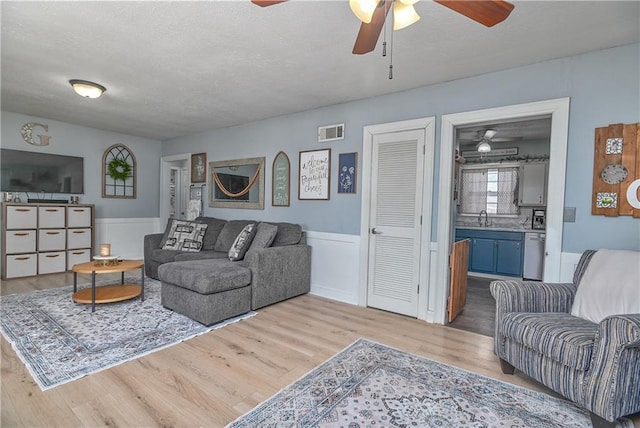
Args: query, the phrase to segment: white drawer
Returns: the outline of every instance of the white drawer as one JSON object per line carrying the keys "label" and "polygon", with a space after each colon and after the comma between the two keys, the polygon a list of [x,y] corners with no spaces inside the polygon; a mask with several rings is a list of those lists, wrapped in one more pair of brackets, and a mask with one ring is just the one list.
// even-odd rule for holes
{"label": "white drawer", "polygon": [[6,278],[11,278],[27,276],[33,276],[37,274],[37,254],[24,254],[22,255],[12,255],[6,256]]}
{"label": "white drawer", "polygon": [[67,207],[67,227],[90,227],[91,225],[92,209],[89,207]]}
{"label": "white drawer", "polygon": [[79,229],[67,229],[67,249],[75,249],[90,248],[92,239],[91,232],[90,228],[83,228]]}
{"label": "white drawer", "polygon": [[31,228],[35,229],[37,226],[37,212],[36,207],[18,206],[7,206],[6,223],[7,229],[27,229]]}
{"label": "white drawer", "polygon": [[66,238],[65,229],[38,229],[38,251],[65,250],[65,240]]}
{"label": "white drawer", "polygon": [[36,230],[7,230],[5,237],[5,246],[7,254],[25,253],[36,252]]}
{"label": "white drawer", "polygon": [[38,206],[38,223],[40,228],[65,228],[65,207],[59,206]]}
{"label": "white drawer", "polygon": [[66,254],[63,250],[59,252],[54,252],[38,253],[38,274],[42,274],[60,272],[64,272],[66,269]]}
{"label": "white drawer", "polygon": [[88,262],[91,260],[91,249],[79,249],[77,250],[69,250],[67,253],[67,270],[71,270],[74,265],[77,264]]}

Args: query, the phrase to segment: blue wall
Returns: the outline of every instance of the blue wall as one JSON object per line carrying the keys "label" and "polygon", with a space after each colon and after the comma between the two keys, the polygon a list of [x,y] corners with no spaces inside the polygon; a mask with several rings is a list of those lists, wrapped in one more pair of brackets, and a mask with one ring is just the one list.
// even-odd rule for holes
{"label": "blue wall", "polygon": [[[79,195],[81,203],[96,204],[96,218],[116,218],[159,217],[159,170],[161,151],[161,141],[153,140],[89,128],[52,120],[3,111],[1,120],[2,126],[1,131],[2,147],[19,150],[84,157],[84,195]],[[138,168],[137,183],[137,199],[102,198],[101,180],[102,168],[102,157],[105,150],[113,144],[123,144],[131,150],[136,158]],[[21,127],[28,122],[35,122],[48,125],[48,133],[38,127],[34,129],[34,135],[43,134],[51,136],[50,144],[46,146],[36,146],[28,144],[21,137]],[[69,194],[45,194],[46,198],[69,199]],[[26,194],[20,194],[22,201],[26,203]],[[40,197],[39,194],[30,193],[30,197]]]}
{"label": "blue wall", "polygon": [[[571,97],[565,206],[577,207],[576,222],[564,224],[563,252],[580,252],[587,248],[640,249],[640,220],[628,217],[606,218],[602,216],[592,216],[590,211],[593,164],[594,128],[614,123],[634,123],[640,121],[640,71],[639,44],[629,45],[444,83],[392,94],[289,115],[163,142],[162,155],[207,151],[209,161],[266,156],[267,164],[265,203],[265,211],[205,208],[205,214],[223,218],[249,218],[301,222],[307,230],[359,235],[361,192],[355,195],[337,194],[337,153],[361,151],[363,126],[436,115],[436,160],[439,154],[440,117],[447,114],[566,97]],[[297,193],[298,151],[321,148],[332,148],[331,196],[329,201],[298,201]],[[288,154],[292,163],[292,190],[291,207],[271,207],[271,162],[280,149]],[[345,139],[328,143],[317,143],[317,126],[345,122]],[[438,185],[438,168],[436,164],[435,189]],[[434,194],[434,214],[437,209],[437,194]]]}

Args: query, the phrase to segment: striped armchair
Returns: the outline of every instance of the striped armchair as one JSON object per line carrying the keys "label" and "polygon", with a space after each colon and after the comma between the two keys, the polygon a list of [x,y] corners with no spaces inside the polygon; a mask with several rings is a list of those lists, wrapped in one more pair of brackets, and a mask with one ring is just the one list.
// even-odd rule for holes
{"label": "striped armchair", "polygon": [[[589,411],[593,427],[613,427],[617,418],[640,412],[640,313],[605,317],[599,324],[570,314],[576,292],[595,251],[589,250],[583,253],[573,277],[573,283],[549,283],[513,280],[505,281],[493,281],[490,286],[491,292],[496,301],[495,352],[500,359],[502,371],[511,375],[517,369]],[[628,269],[638,269],[636,265]]]}

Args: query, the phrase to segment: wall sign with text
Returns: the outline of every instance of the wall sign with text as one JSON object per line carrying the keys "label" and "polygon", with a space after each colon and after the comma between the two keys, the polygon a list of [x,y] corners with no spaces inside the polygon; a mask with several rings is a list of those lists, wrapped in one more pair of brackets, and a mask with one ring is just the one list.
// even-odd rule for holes
{"label": "wall sign with text", "polygon": [[303,151],[299,152],[299,193],[298,198],[301,200],[328,200],[330,196],[331,149],[317,150]]}

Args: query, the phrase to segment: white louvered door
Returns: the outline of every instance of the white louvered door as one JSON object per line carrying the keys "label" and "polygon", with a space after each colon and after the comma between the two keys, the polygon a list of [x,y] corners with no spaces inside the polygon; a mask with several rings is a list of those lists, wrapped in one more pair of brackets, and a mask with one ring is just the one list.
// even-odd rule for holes
{"label": "white louvered door", "polygon": [[367,300],[368,306],[416,317],[418,306],[418,288],[420,268],[421,228],[420,220],[422,203],[423,182],[424,130],[415,130],[376,135],[373,137],[370,224]]}

